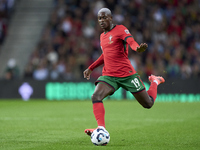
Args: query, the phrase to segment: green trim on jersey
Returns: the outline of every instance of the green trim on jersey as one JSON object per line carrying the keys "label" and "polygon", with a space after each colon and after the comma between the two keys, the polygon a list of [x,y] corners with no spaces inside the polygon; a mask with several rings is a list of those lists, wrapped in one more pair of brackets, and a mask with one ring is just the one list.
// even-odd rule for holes
{"label": "green trim on jersey", "polygon": [[132,36],[128,36],[123,40],[124,50],[125,53],[126,49],[126,42],[127,44],[126,40],[130,37],[134,37]]}
{"label": "green trim on jersey", "polygon": [[127,38],[132,37],[134,36],[127,36],[124,40],[126,43]]}
{"label": "green trim on jersey", "polygon": [[104,32],[104,34],[108,33],[110,31],[117,26],[115,24],[111,29],[106,32]]}

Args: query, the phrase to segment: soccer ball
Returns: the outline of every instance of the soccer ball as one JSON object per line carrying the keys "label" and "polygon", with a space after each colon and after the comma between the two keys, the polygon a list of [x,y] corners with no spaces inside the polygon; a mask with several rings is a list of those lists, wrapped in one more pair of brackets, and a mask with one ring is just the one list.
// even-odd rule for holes
{"label": "soccer ball", "polygon": [[93,144],[98,146],[107,145],[108,144],[110,140],[110,136],[108,131],[104,128],[102,127],[103,128],[99,128],[95,129],[91,135],[91,140]]}

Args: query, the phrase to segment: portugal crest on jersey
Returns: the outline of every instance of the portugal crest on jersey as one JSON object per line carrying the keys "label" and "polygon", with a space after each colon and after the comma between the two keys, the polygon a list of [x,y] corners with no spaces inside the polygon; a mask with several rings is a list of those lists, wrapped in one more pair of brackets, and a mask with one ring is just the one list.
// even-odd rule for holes
{"label": "portugal crest on jersey", "polygon": [[113,38],[111,34],[109,37],[109,42],[107,43],[112,44],[113,43],[112,38]]}

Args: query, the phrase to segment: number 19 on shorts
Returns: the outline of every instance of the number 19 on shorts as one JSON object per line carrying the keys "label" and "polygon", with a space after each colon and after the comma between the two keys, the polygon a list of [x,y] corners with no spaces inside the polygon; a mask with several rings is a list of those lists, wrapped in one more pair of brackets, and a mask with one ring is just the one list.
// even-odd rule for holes
{"label": "number 19 on shorts", "polygon": [[131,80],[131,83],[133,83],[137,89],[138,91],[141,87],[140,86],[140,83],[138,79],[137,78],[133,78],[135,79]]}

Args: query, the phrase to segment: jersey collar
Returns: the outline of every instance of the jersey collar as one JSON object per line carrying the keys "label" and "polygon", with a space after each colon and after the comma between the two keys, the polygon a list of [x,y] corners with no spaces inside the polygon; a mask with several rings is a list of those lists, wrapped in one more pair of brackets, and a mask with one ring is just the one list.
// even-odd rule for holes
{"label": "jersey collar", "polygon": [[117,26],[115,24],[111,29],[106,32],[104,32],[104,34],[108,33],[110,31]]}

